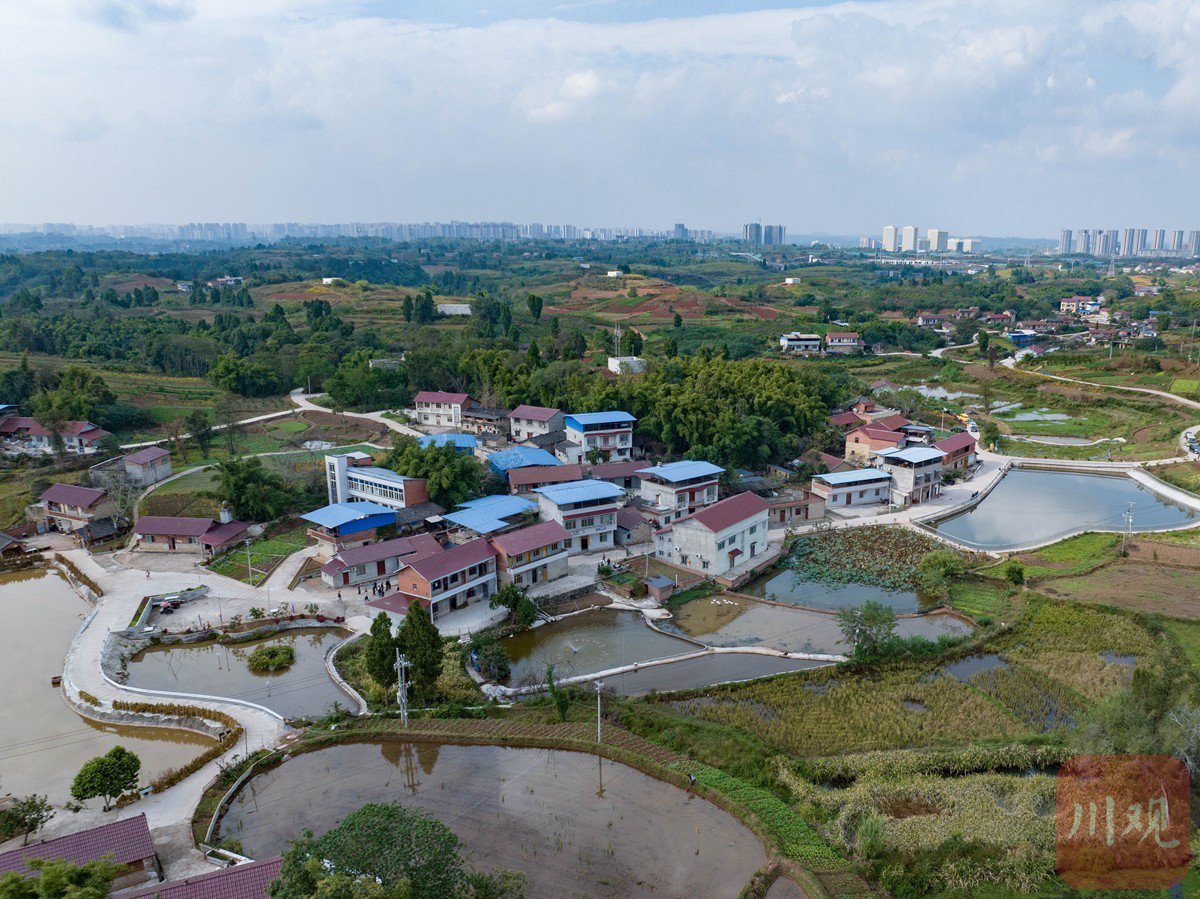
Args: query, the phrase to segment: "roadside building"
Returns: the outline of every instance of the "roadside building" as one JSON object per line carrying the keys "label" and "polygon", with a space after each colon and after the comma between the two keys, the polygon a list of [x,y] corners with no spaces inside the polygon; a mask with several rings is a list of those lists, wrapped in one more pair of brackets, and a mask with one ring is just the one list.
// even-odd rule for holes
{"label": "roadside building", "polygon": [[415,417],[418,422],[426,426],[460,428],[463,423],[463,413],[465,409],[475,405],[474,399],[465,393],[453,393],[441,391],[419,391],[414,398]]}
{"label": "roadside building", "polygon": [[480,538],[413,561],[395,574],[397,592],[366,604],[402,618],[412,601],[418,602],[428,610],[433,622],[442,622],[456,611],[481,602],[486,603],[497,591],[496,552],[487,540]]}
{"label": "roadside building", "polygon": [[196,554],[207,560],[233,546],[248,533],[249,524],[233,520],[229,510],[224,508],[220,523],[210,518],[165,516],[141,516],[132,530],[139,538],[139,549],[152,552],[179,552]]}
{"label": "roadside building", "polygon": [[497,553],[499,582],[503,584],[512,583],[523,589],[557,579],[568,573],[568,559],[571,535],[562,525],[554,521],[547,521],[491,538],[490,543]]}
{"label": "roadside building", "polygon": [[827,353],[837,355],[845,355],[861,353],[866,345],[857,332],[829,332],[825,337]]}
{"label": "roadside building", "polygon": [[863,425],[848,432],[846,436],[845,451],[845,459],[858,464],[866,464],[872,455],[881,450],[899,448],[906,444],[906,438],[902,433],[870,425]]}
{"label": "roadside building", "polygon": [[[39,532],[50,530],[72,535],[100,522],[113,522],[117,513],[117,506],[103,489],[60,483],[55,483],[40,495],[39,502],[29,507],[28,515],[32,523],[39,524]],[[111,533],[115,533],[115,523]]]}
{"label": "roadside building", "polygon": [[790,332],[780,336],[779,340],[781,351],[785,353],[810,355],[811,354],[818,354],[822,351],[823,343],[822,335],[797,332]]}
{"label": "roadside building", "polygon": [[123,468],[129,478],[138,486],[147,487],[172,476],[172,468],[169,451],[161,447],[149,447],[126,455],[122,459]]}
{"label": "roadside building", "polygon": [[625,493],[620,487],[601,480],[581,480],[574,482],[545,486],[536,490],[543,518],[559,522],[571,535],[571,553],[610,550],[615,544],[616,514],[624,503]]}
{"label": "roadside building", "polygon": [[927,501],[941,494],[944,452],[938,448],[920,446],[880,450],[872,459],[872,463],[892,477],[890,501],[893,505],[906,506]]}
{"label": "roadside building", "polygon": [[510,436],[514,442],[520,442],[536,436],[543,436],[563,429],[563,412],[558,409],[522,404],[513,409],[509,416]]}
{"label": "roadside building", "polygon": [[63,861],[78,866],[108,858],[118,868],[110,888],[115,891],[161,880],[162,868],[152,841],[145,813],[135,816],[0,853],[0,876],[13,873],[25,878],[35,877],[38,873],[28,865],[32,860]]}
{"label": "roadside building", "polygon": [[390,470],[371,465],[351,464],[358,460],[352,460],[343,455],[325,455],[327,497],[330,504],[351,503],[361,501],[372,502],[391,509],[403,509],[430,503],[425,479],[407,477]]}
{"label": "roadside building", "polygon": [[972,433],[961,431],[932,445],[946,454],[942,464],[946,470],[960,469],[969,469],[977,463],[977,439]]}
{"label": "roadside building", "polygon": [[339,552],[376,541],[380,528],[396,526],[396,510],[370,501],[333,503],[300,516],[312,525],[306,533],[317,545],[316,558],[327,560]]}
{"label": "roadside building", "polygon": [[742,493],[702,509],[690,517],[678,520],[655,532],[656,555],[668,562],[715,577],[726,574],[729,570],[752,562],[769,551],[768,534],[768,503],[754,493]]}
{"label": "roadside building", "polygon": [[888,503],[891,485],[891,477],[887,472],[874,468],[867,468],[850,471],[823,474],[814,476],[811,483],[811,491],[825,501],[826,508],[830,510],[842,507],[878,503]]}
{"label": "roadside building", "polygon": [[725,469],[705,461],[679,461],[638,470],[640,481],[638,494],[644,504],[643,508],[653,516],[660,527],[693,513],[698,509],[716,502],[718,494],[718,479]]}
{"label": "roadside building", "polygon": [[321,579],[328,587],[339,588],[373,582],[390,577],[414,560],[427,557],[444,551],[442,545],[431,534],[419,534],[411,537],[400,537],[342,550],[337,553],[321,567]]}
{"label": "roadside building", "polygon": [[572,414],[564,416],[564,429],[566,433],[566,442],[560,453],[562,460],[569,463],[588,461],[591,454],[596,453],[601,457],[598,461],[628,461],[632,455],[632,436],[635,417],[626,412],[614,411]]}

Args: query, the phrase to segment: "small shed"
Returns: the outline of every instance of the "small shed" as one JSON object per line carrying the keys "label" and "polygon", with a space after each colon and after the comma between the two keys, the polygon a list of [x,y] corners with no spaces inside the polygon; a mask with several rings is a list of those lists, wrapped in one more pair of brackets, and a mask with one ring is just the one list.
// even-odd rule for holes
{"label": "small shed", "polygon": [[648,595],[656,601],[660,603],[666,602],[672,595],[676,585],[674,580],[664,575],[653,575],[645,579]]}

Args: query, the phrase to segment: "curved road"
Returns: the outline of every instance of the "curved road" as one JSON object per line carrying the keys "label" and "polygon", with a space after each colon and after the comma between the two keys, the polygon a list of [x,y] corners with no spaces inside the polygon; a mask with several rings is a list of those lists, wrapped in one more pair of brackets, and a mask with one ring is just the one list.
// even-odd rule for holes
{"label": "curved road", "polygon": [[294,390],[288,396],[300,410],[312,411],[343,415],[347,417],[365,420],[385,427],[395,432],[416,437],[426,436],[424,433],[386,416],[384,411],[368,413],[341,412],[336,413],[331,409],[317,405],[311,401],[310,397],[317,394],[306,394],[299,390]]}

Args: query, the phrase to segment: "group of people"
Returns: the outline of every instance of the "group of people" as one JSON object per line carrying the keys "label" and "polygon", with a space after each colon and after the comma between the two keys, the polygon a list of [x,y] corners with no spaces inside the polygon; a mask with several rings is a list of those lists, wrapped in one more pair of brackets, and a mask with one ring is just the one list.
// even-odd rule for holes
{"label": "group of people", "polygon": [[378,581],[370,584],[359,584],[356,589],[359,595],[363,595],[365,589],[372,596],[377,598],[389,595],[392,591],[392,585],[389,578],[382,581]]}

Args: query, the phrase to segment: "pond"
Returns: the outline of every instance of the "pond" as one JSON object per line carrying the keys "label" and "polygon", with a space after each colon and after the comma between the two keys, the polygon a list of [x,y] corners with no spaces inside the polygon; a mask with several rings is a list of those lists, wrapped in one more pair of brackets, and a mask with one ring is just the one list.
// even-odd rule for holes
{"label": "pond", "polygon": [[[130,660],[128,685],[141,688],[240,699],[264,706],[288,718],[313,718],[321,716],[337,701],[344,708],[354,708],[353,702],[330,677],[324,663],[325,654],[349,635],[347,631],[331,628],[305,628],[258,640],[226,646],[212,641],[197,644],[149,647]],[[286,669],[271,673],[254,673],[249,670],[247,660],[253,649],[264,644],[292,645],[296,661]]]}
{"label": "pond", "polygon": [[625,696],[639,696],[654,691],[664,692],[691,689],[725,683],[737,682],[824,666],[829,663],[817,661],[785,658],[755,653],[718,653],[649,667],[603,678],[604,688]]}
{"label": "pond", "polygon": [[953,391],[941,386],[922,384],[912,388],[922,395],[928,398],[947,400],[965,398],[977,398],[978,394],[962,391]]}
{"label": "pond", "polygon": [[501,866],[527,875],[526,896],[582,897],[657,896],[736,896],[765,858],[764,848],[752,832],[718,807],[626,766],[573,752],[486,746],[442,745],[400,742],[344,744],[300,755],[251,780],[232,803],[220,826],[220,837],[240,840],[247,854],[260,859],[281,853],[306,827],[319,836],[365,803],[394,801],[425,810],[452,828],[464,843],[472,865],[485,870]]}
{"label": "pond", "polygon": [[[763,646],[786,652],[801,652],[823,654],[840,654],[847,651],[836,616],[828,613],[776,605],[742,597],[719,595],[692,600],[676,610],[674,618],[660,624],[665,629],[672,629],[708,645],[724,647],[741,646]],[[903,636],[923,636],[934,640],[942,633],[969,633],[972,629],[970,625],[953,616],[937,613],[923,616],[898,618],[897,633]]]}
{"label": "pond", "polygon": [[899,614],[917,612],[922,608],[921,600],[916,592],[897,591],[861,584],[834,584],[804,580],[788,568],[777,572],[764,574],[739,588],[739,592],[786,603],[820,609],[839,610],[844,608],[861,606],[869,601],[879,602],[890,607]]}
{"label": "pond", "polygon": [[1085,437],[1055,436],[1023,435],[1014,434],[1009,436],[1013,440],[1050,445],[1067,446],[1086,446],[1099,443],[1096,439]]}
{"label": "pond", "polygon": [[1007,473],[991,493],[972,509],[934,524],[940,534],[966,546],[987,550],[1007,550],[1049,541],[1086,530],[1121,531],[1128,504],[1133,503],[1133,530],[1138,531],[1162,529],[1182,525],[1197,518],[1196,511],[1169,501],[1128,477],[1084,473],[1013,469]]}
{"label": "pond", "polygon": [[512,663],[508,686],[525,687],[543,683],[547,665],[554,664],[556,678],[567,678],[586,675],[639,662],[676,656],[693,651],[698,648],[684,640],[661,633],[647,626],[639,612],[596,609],[565,618],[524,631],[502,641]]}
{"label": "pond", "polygon": [[59,688],[51,687],[50,678],[62,674],[66,651],[90,609],[57,574],[36,572],[0,576],[0,675],[6,685],[7,698],[0,708],[0,794],[23,796],[34,792],[47,795],[50,802],[59,805],[70,801],[70,784],[82,763],[120,744],[142,759],[141,782],[143,786],[165,771],[179,767],[214,744],[209,739],[183,730],[106,725],[81,718],[64,703]]}

